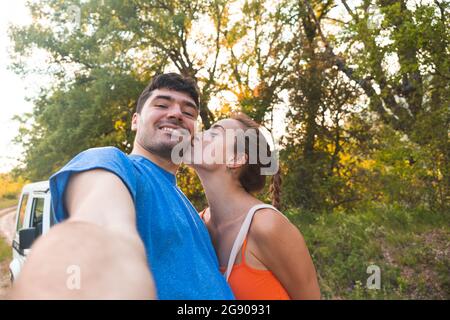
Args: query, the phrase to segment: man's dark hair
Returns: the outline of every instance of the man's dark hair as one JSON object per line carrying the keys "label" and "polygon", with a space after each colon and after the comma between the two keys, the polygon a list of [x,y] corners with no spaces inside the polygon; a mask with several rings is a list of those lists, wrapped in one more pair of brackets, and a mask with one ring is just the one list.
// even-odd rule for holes
{"label": "man's dark hair", "polygon": [[136,112],[140,113],[144,105],[147,100],[151,95],[154,90],[159,89],[167,89],[185,93],[190,96],[199,108],[199,90],[197,85],[194,79],[175,73],[167,73],[165,74],[156,75],[151,81],[148,86],[144,89],[139,98],[137,103]]}

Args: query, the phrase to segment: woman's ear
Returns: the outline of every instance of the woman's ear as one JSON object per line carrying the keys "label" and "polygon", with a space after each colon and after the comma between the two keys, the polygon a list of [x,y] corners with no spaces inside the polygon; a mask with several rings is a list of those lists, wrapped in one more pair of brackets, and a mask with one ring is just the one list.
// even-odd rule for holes
{"label": "woman's ear", "polygon": [[228,169],[237,169],[243,166],[247,163],[248,157],[244,152],[243,154],[232,156],[228,159],[226,164]]}

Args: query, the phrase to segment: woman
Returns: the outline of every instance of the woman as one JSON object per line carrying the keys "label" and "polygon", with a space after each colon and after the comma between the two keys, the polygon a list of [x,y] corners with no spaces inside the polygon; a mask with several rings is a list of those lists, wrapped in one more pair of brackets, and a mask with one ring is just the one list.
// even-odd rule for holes
{"label": "woman", "polygon": [[[202,134],[201,139],[197,137],[194,142],[194,150],[201,150],[203,161],[194,161],[192,166],[197,172],[205,190],[209,206],[200,214],[207,227],[217,254],[221,270],[225,275],[237,299],[249,300],[266,299],[320,299],[320,293],[315,269],[304,240],[297,228],[279,211],[257,199],[254,194],[264,189],[266,176],[260,171],[269,165],[262,165],[261,150],[271,153],[268,143],[260,133],[257,124],[247,116],[241,113],[218,122]],[[244,136],[245,131],[245,146],[238,146],[236,141]],[[198,153],[194,152],[194,157],[198,157]]]}

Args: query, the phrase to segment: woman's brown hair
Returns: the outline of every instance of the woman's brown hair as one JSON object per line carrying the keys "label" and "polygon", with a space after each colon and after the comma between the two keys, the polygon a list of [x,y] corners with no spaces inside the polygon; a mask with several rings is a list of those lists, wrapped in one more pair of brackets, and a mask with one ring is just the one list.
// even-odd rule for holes
{"label": "woman's brown hair", "polygon": [[[266,155],[270,156],[272,159],[272,152],[268,143],[264,137],[260,132],[260,125],[255,121],[245,114],[241,112],[232,114],[230,118],[239,122],[244,128],[246,130],[250,129],[255,130],[256,135],[257,153],[257,159],[256,163],[246,163],[242,169],[239,176],[239,182],[248,193],[257,193],[263,190],[266,182],[266,175],[263,175],[261,169],[268,166],[261,162],[260,155],[260,149],[263,149]],[[281,177],[279,169],[272,178],[270,190],[272,201],[272,205],[278,209],[280,209],[281,201],[280,202],[281,188]],[[245,136],[245,152],[247,155],[247,159],[249,159],[250,140],[248,136]]]}

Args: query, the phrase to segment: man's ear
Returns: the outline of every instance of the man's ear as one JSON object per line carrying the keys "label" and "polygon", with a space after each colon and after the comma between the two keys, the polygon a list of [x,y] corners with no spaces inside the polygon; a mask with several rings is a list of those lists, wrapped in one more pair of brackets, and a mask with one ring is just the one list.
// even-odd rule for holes
{"label": "man's ear", "polygon": [[134,113],[132,117],[131,126],[132,131],[136,131],[137,130],[138,114],[139,113]]}
{"label": "man's ear", "polygon": [[248,157],[245,153],[237,155],[236,155],[229,158],[227,162],[227,167],[231,169],[237,169],[243,166],[247,163]]}

